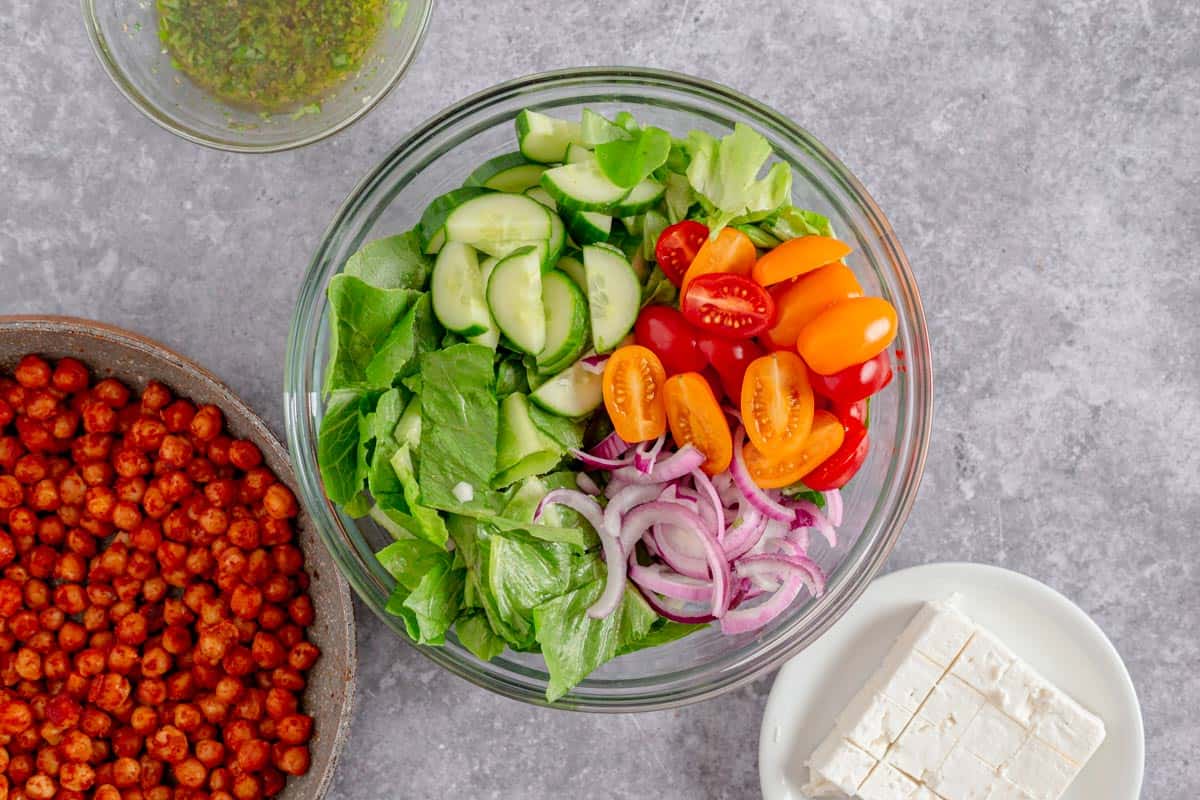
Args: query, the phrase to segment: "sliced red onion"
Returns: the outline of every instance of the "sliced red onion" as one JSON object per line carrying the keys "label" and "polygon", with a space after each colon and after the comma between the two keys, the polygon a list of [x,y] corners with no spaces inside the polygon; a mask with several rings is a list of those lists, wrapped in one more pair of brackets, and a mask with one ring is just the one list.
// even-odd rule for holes
{"label": "sliced red onion", "polygon": [[589,495],[596,496],[602,493],[600,488],[592,478],[585,473],[581,472],[576,474],[576,483],[580,490]]}
{"label": "sliced red onion", "polygon": [[639,587],[663,596],[696,603],[711,603],[712,595],[712,582],[704,580],[700,580],[679,574],[669,570],[661,565],[642,566],[632,556],[628,566],[628,577]]}
{"label": "sliced red onion", "polygon": [[677,479],[698,468],[706,459],[704,455],[691,444],[687,444],[669,457],[658,460],[649,474],[641,474],[633,465],[623,466],[615,471],[615,475],[627,480],[645,483],[663,483]]}
{"label": "sliced red onion", "polygon": [[621,541],[637,541],[652,525],[661,524],[671,525],[693,534],[703,546],[712,584],[712,616],[720,617],[729,604],[731,587],[730,566],[713,532],[707,529],[699,515],[674,503],[655,501],[639,506],[626,515],[623,522]]}
{"label": "sliced red onion", "polygon": [[584,370],[593,374],[603,374],[609,357],[608,355],[597,354],[594,354],[583,357],[579,362]]}
{"label": "sliced red onion", "polygon": [[844,518],[844,504],[840,489],[834,489],[824,492],[826,515],[833,526],[840,526]]}
{"label": "sliced red onion", "polygon": [[688,576],[706,580],[710,577],[709,568],[703,548],[698,546],[695,537],[688,532],[672,525],[654,525],[652,536],[664,562],[675,571]]}
{"label": "sliced red onion", "polygon": [[618,538],[602,530],[599,537],[603,547],[607,572],[604,590],[594,604],[587,609],[586,615],[594,619],[604,619],[615,611],[621,602],[625,587],[627,573],[625,552]]}
{"label": "sliced red onion", "polygon": [[665,434],[658,437],[653,443],[644,442],[639,445],[634,454],[633,461],[635,468],[644,475],[651,473],[665,442]]}
{"label": "sliced red onion", "polygon": [[736,569],[739,577],[774,574],[782,579],[782,585],[760,604],[749,608],[741,607],[729,611],[721,619],[722,632],[729,635],[749,632],[760,629],[784,612],[796,598],[801,590],[806,587],[814,597],[818,597],[824,592],[824,576],[813,562],[802,557],[761,555],[747,557],[738,562]]}
{"label": "sliced red onion", "polygon": [[837,536],[835,527],[816,505],[810,501],[799,499],[790,499],[786,501],[793,506],[797,514],[805,514],[809,518],[802,521],[798,518],[799,526],[816,528],[826,540],[831,548],[837,548]]}
{"label": "sliced red onion", "polygon": [[798,555],[766,554],[762,555],[748,556],[736,562],[735,568],[738,576],[751,578],[774,573],[797,571],[801,574],[805,585],[814,598],[821,597],[824,593],[826,586],[826,577],[818,565],[806,556]]}
{"label": "sliced red onion", "polygon": [[614,476],[613,476],[606,485],[604,491],[604,495],[610,499],[627,486],[632,484],[630,481]]}
{"label": "sliced red onion", "polygon": [[627,452],[631,445],[624,440],[615,432],[611,433],[589,451],[592,456],[604,459],[618,459]]}
{"label": "sliced red onion", "polygon": [[670,598],[663,598],[650,591],[638,586],[639,590],[647,602],[658,615],[676,622],[688,624],[701,624],[713,622],[716,618],[710,614],[701,612],[692,612],[686,609],[686,603]]}
{"label": "sliced red onion", "polygon": [[745,434],[744,429],[739,427],[734,437],[734,451],[731,472],[735,484],[749,503],[758,511],[769,518],[784,521],[791,521],[795,515],[793,510],[787,508],[771,497],[763,490],[755,484],[748,471],[744,456],[744,446]]}
{"label": "sliced red onion", "polygon": [[539,503],[534,515],[535,523],[541,516],[549,505],[563,505],[579,513],[599,533],[604,533],[604,522],[603,511],[597,501],[592,497],[578,490],[562,489],[556,489],[547,493]]}
{"label": "sliced red onion", "polygon": [[[717,532],[718,538],[722,537],[726,531],[724,506],[718,494],[709,477],[702,470],[696,469],[691,474],[695,485],[701,494],[707,497],[710,505],[701,504],[700,506],[701,516],[709,523],[712,530]],[[709,513],[709,505],[712,506]]]}
{"label": "sliced red onion", "polygon": [[754,548],[762,538],[767,528],[769,520],[750,507],[744,511],[742,519],[727,532],[722,544],[728,559],[735,560]]}
{"label": "sliced red onion", "polygon": [[611,498],[604,510],[604,523],[606,531],[611,535],[621,538],[622,547],[630,552],[638,540],[629,541],[622,537],[623,519],[628,512],[635,507],[656,499],[659,495],[659,489],[657,485],[631,484],[621,490]]}
{"label": "sliced red onion", "polygon": [[631,460],[627,458],[615,459],[598,457],[587,452],[575,449],[573,449],[568,452],[590,469],[616,471],[626,468],[631,469]]}

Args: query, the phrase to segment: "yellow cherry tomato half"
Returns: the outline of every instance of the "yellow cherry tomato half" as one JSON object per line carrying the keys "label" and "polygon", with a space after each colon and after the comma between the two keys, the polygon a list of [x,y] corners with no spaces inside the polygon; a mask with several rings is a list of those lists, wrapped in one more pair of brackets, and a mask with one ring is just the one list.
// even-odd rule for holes
{"label": "yellow cherry tomato half", "polygon": [[759,338],[772,349],[794,349],[800,331],[804,326],[829,306],[841,300],[862,296],[863,290],[852,271],[842,263],[831,263],[802,276],[792,282],[773,286],[770,291],[776,306],[776,322]]}
{"label": "yellow cherry tomato half", "polygon": [[757,359],[750,364],[743,379],[741,399],[742,420],[751,441],[760,452],[775,460],[783,459],[799,450],[809,436],[814,416],[814,395],[808,379],[808,370],[801,358],[792,352],[778,351]]}
{"label": "yellow cherry tomato half", "polygon": [[647,348],[635,345],[618,348],[608,359],[602,378],[602,392],[606,410],[617,434],[630,443],[653,440],[666,432],[666,410],[663,397],[663,385],[666,380],[665,369],[656,354]]}
{"label": "yellow cherry tomato half", "polygon": [[692,280],[702,275],[713,273],[728,273],[745,276],[749,276],[754,268],[757,252],[753,243],[746,234],[734,228],[722,228],[717,236],[706,239],[684,275],[681,290],[685,292]]}
{"label": "yellow cherry tomato half", "polygon": [[817,269],[827,264],[838,261],[850,253],[852,248],[839,240],[827,237],[815,236],[805,236],[785,241],[759,258],[752,271],[754,279],[762,285],[767,286],[782,282]]}
{"label": "yellow cherry tomato half", "polygon": [[732,438],[727,419],[707,380],[700,373],[688,372],[673,376],[667,380],[664,389],[666,412],[673,438],[679,448],[692,443],[707,459],[700,467],[707,475],[715,475],[728,469],[732,459]]}
{"label": "yellow cherry tomato half", "polygon": [[759,487],[765,489],[782,488],[796,483],[835,453],[841,447],[845,434],[845,428],[831,412],[820,410],[814,413],[811,431],[803,446],[795,453],[781,459],[771,459],[751,442],[745,443],[743,455],[750,476]]}
{"label": "yellow cherry tomato half", "polygon": [[872,358],[887,348],[896,336],[897,316],[894,307],[886,300],[876,297],[858,297],[837,302],[820,313],[801,329],[796,342],[796,348],[807,364],[818,374],[829,375]]}

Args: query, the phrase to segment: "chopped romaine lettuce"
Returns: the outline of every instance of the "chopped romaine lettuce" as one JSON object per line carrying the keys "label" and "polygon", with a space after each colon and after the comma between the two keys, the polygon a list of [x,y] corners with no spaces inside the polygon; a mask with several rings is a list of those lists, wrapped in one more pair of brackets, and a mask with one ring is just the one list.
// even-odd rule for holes
{"label": "chopped romaine lettuce", "polygon": [[688,144],[691,160],[686,174],[707,213],[707,224],[713,232],[733,222],[752,222],[765,218],[791,200],[791,167],[782,161],[773,164],[762,179],[757,176],[772,153],[770,142],[747,125],[738,122],[732,132],[719,140],[709,134],[699,130],[689,133]]}
{"label": "chopped romaine lettuce", "polygon": [[344,273],[359,278],[365,282],[382,289],[402,289],[425,290],[431,271],[430,259],[422,252],[415,228],[405,233],[369,242],[346,261]]}
{"label": "chopped romaine lettuce", "polygon": [[331,356],[326,375],[325,390],[327,394],[339,389],[368,386],[367,366],[399,320],[421,293],[408,289],[382,289],[371,285],[354,276],[342,274],[332,278],[328,291],[330,308]]}

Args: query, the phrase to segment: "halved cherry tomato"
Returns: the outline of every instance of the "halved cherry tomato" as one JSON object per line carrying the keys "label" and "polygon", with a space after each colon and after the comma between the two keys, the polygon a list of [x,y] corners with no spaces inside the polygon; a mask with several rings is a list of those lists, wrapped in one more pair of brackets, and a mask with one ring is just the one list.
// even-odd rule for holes
{"label": "halved cherry tomato", "polygon": [[814,414],[814,396],[808,380],[808,370],[799,356],[784,350],[755,359],[749,366],[744,377],[741,399],[742,419],[751,442],[762,453],[775,460],[784,459],[802,448],[810,433]]}
{"label": "halved cherry tomato", "polygon": [[753,278],[764,286],[775,284],[817,269],[822,266],[838,261],[851,252],[851,248],[839,240],[827,237],[815,236],[805,236],[786,241],[765,254],[756,263],[753,270]]}
{"label": "halved cherry tomato", "polygon": [[863,290],[851,270],[843,264],[833,263],[824,266],[793,281],[771,287],[770,292],[776,304],[776,322],[760,337],[772,349],[793,349],[799,334],[803,327],[827,307],[841,300],[862,296]]}
{"label": "halved cherry tomato", "polygon": [[690,220],[684,220],[668,227],[660,234],[655,247],[655,260],[669,280],[677,287],[682,285],[684,275],[700,250],[708,239],[709,229],[701,223]]}
{"label": "halved cherry tomato", "polygon": [[803,482],[807,487],[816,491],[826,491],[843,487],[860,468],[865,461],[869,450],[869,438],[867,430],[861,421],[852,417],[841,418],[844,431],[843,442],[836,451],[803,478]]}
{"label": "halved cherry tomato", "polygon": [[728,469],[732,459],[732,437],[727,419],[705,378],[698,373],[692,372],[673,376],[667,380],[664,389],[666,411],[672,436],[678,448],[691,443],[707,457],[701,468],[707,475],[715,475]]}
{"label": "halved cherry tomato", "polygon": [[653,351],[661,360],[669,376],[685,372],[698,372],[704,370],[708,362],[697,346],[697,332],[677,309],[663,305],[650,305],[640,312],[634,330],[636,343]]}
{"label": "halved cherry tomato", "polygon": [[692,281],[704,274],[717,273],[729,273],[745,276],[751,275],[757,256],[757,250],[747,235],[736,229],[727,227],[722,229],[715,238],[707,238],[685,273],[681,287],[685,292]]}
{"label": "halved cherry tomato", "polygon": [[713,366],[709,365],[699,372],[709,385],[718,401],[724,400],[726,394],[719,374]]}
{"label": "halved cherry tomato", "polygon": [[629,345],[618,349],[609,357],[603,374],[602,391],[606,409],[616,431],[624,440],[631,443],[653,440],[666,431],[666,412],[662,391],[666,376],[662,363],[652,350],[636,345]]}
{"label": "halved cherry tomato", "polygon": [[830,375],[824,375],[811,371],[809,377],[814,391],[828,398],[838,405],[848,405],[872,395],[884,388],[892,380],[893,374],[888,354],[886,350],[862,363],[853,365]]}
{"label": "halved cherry tomato", "polygon": [[691,282],[681,298],[681,309],[686,320],[701,331],[734,339],[749,338],[765,331],[775,319],[775,303],[764,288],[748,278],[732,274],[710,273],[698,277]]}
{"label": "halved cherry tomato", "polygon": [[848,404],[838,404],[817,395],[817,400],[824,400],[825,408],[833,413],[841,420],[854,419],[866,426],[869,413],[869,399],[864,399]]}
{"label": "halved cherry tomato", "polygon": [[844,427],[834,415],[826,411],[817,411],[814,415],[811,431],[802,448],[794,454],[780,460],[772,460],[749,441],[744,447],[744,456],[750,476],[759,487],[766,489],[786,487],[799,481],[838,450],[845,436]]}
{"label": "halved cherry tomato", "polygon": [[749,364],[755,359],[764,355],[765,351],[752,340],[736,341],[714,336],[701,335],[698,340],[698,348],[718,374],[726,395],[732,400],[739,402],[742,394],[743,377]]}
{"label": "halved cherry tomato", "polygon": [[897,318],[895,308],[884,299],[876,297],[859,297],[841,301],[823,311],[802,329],[796,343],[797,349],[808,365],[820,375],[830,375],[873,358],[885,349],[895,337]]}

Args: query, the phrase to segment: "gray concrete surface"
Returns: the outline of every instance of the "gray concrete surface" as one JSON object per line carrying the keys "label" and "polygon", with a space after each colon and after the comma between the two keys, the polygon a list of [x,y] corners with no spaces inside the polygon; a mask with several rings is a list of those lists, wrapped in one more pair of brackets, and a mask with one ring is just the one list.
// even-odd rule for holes
{"label": "gray concrete surface", "polygon": [[[272,158],[221,154],[186,144],[150,124],[115,91],[91,56],[75,2],[0,2],[0,312],[56,312],[89,316],[131,327],[190,354],[224,377],[279,430],[282,354],[294,292],[321,231],[353,184],[413,125],[452,101],[504,78],[570,65],[631,63],[688,71],[732,85],[796,118],[835,150],[873,192],[904,242],[923,290],[936,357],[937,415],[926,477],[914,513],[889,568],[954,558],[1002,564],[1046,581],[1091,613],[1124,655],[1141,696],[1147,733],[1146,798],[1180,800],[1200,794],[1200,600],[1200,403],[1200,282],[1195,273],[1200,237],[1200,6],[1191,0],[971,3],[876,0],[818,3],[629,2],[602,11],[548,0],[440,3],[427,42],[405,83],[364,121],[331,141]],[[363,613],[359,710],[334,793],[336,798],[477,797],[750,798],[758,795],[755,740],[770,678],[708,704],[654,715],[599,717],[538,710],[492,696],[434,668]]]}

